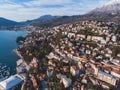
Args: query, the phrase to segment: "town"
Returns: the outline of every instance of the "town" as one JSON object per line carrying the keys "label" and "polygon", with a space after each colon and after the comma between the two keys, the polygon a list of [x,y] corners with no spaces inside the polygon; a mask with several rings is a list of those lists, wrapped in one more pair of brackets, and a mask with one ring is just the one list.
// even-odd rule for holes
{"label": "town", "polygon": [[[14,86],[21,84],[21,90],[120,90],[120,38],[119,33],[120,35],[120,29],[118,25],[112,22],[92,21],[79,21],[73,23],[65,24],[58,26],[57,26],[50,28],[43,29],[29,25],[29,26],[26,27],[29,28],[27,36],[22,38],[17,41],[21,43],[17,49],[15,51],[20,58],[17,62],[17,68],[16,66],[17,74],[15,77],[19,77],[23,80],[16,80],[20,82],[14,84],[8,88],[15,88]],[[3,82],[0,82],[0,89],[5,88],[1,90],[6,90],[7,87],[1,85],[3,85],[2,83],[6,82],[4,79]],[[11,76],[8,81],[12,80],[12,76]]]}

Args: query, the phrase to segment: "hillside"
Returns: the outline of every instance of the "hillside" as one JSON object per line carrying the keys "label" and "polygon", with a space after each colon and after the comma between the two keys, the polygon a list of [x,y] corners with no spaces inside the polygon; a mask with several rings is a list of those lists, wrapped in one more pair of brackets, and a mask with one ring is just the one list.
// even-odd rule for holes
{"label": "hillside", "polygon": [[20,23],[26,24],[30,24],[32,23],[43,22],[49,20],[55,19],[60,17],[61,16],[56,16],[48,15],[44,15],[36,19],[30,20],[28,20]]}
{"label": "hillside", "polygon": [[10,20],[4,18],[0,18],[0,26],[10,26],[19,25],[20,23]]}
{"label": "hillside", "polygon": [[0,26],[8,26],[21,25],[25,25],[30,24],[34,26],[43,27],[43,28],[56,26],[64,24],[71,23],[78,21],[89,20],[105,21],[109,21],[114,22],[120,24],[120,0],[113,0],[105,4],[94,9],[88,13],[84,15],[80,15],[68,16],[59,16],[45,15],[40,17],[36,19],[26,21],[22,22],[17,23],[19,22],[17,22],[2,18],[0,18]]}

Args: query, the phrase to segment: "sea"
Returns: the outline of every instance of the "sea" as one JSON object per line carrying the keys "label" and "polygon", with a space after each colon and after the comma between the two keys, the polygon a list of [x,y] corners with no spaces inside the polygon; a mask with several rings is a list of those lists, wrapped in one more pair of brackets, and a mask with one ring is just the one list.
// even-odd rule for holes
{"label": "sea", "polygon": [[27,33],[24,31],[16,30],[18,31],[10,30],[0,30],[0,78],[4,78],[3,77],[12,75],[16,73],[16,62],[19,58],[13,51],[13,49],[17,48],[19,44],[16,42],[16,38],[19,36],[25,36]]}

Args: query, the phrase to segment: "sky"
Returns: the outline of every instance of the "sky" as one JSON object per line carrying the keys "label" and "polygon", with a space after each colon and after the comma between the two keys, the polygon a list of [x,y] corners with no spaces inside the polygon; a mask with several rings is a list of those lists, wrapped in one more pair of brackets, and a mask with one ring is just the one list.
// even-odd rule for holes
{"label": "sky", "polygon": [[18,21],[18,22],[23,21],[35,19],[43,15],[49,15],[47,14],[53,15],[57,15],[61,16],[66,15],[70,16],[73,15],[80,15],[85,14],[97,7],[102,5],[110,1],[111,0],[0,0],[0,17],[3,17],[11,20]]}

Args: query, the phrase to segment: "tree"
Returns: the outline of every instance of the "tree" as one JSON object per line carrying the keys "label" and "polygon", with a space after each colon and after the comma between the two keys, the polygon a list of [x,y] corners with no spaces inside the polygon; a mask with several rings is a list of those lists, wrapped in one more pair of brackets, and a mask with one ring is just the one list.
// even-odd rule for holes
{"label": "tree", "polygon": [[16,42],[19,43],[22,41],[23,41],[27,38],[20,36],[18,38],[17,36]]}
{"label": "tree", "polygon": [[65,48],[64,49],[68,51],[70,50],[70,46],[67,44],[65,44]]}
{"label": "tree", "polygon": [[92,82],[88,82],[87,87],[89,89],[95,90],[94,89],[94,84],[93,86]]}
{"label": "tree", "polygon": [[112,57],[115,58],[116,58],[118,53],[120,53],[120,47],[116,46],[114,46],[112,52]]}

